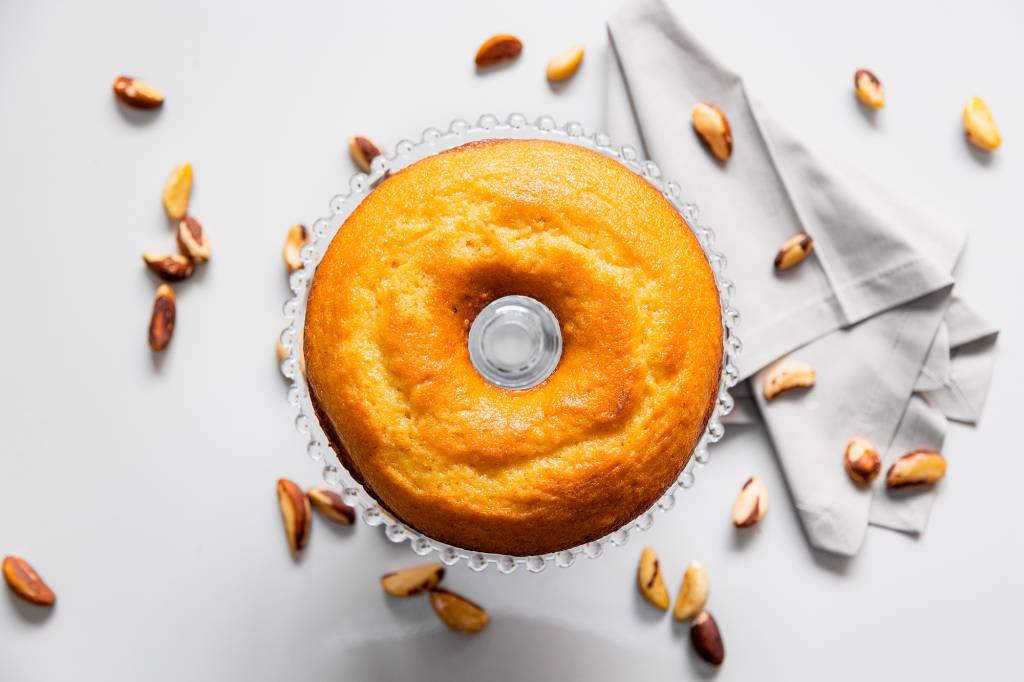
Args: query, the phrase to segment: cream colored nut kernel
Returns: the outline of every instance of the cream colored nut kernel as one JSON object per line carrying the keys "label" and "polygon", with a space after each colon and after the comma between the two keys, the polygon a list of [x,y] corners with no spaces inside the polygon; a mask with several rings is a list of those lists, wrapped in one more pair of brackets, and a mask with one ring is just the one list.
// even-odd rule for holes
{"label": "cream colored nut kernel", "polygon": [[162,106],[165,98],[160,91],[151,85],[139,79],[123,75],[117,77],[113,83],[112,88],[117,98],[127,105],[139,109],[153,109]]}
{"label": "cream colored nut kernel", "polygon": [[312,518],[311,506],[309,501],[297,484],[287,479],[279,479],[277,485],[277,495],[287,540],[292,552],[301,552],[309,537]]}
{"label": "cream colored nut kernel", "polygon": [[280,337],[276,341],[275,349],[277,358],[279,362],[283,362],[285,358],[289,357],[290,351],[280,340]]}
{"label": "cream colored nut kernel", "polygon": [[937,452],[929,449],[923,448],[908,453],[900,457],[892,464],[887,473],[886,480],[887,487],[895,488],[914,485],[932,484],[943,478],[946,472],[946,460]]}
{"label": "cream colored nut kernel", "polygon": [[313,507],[329,520],[342,525],[351,525],[355,522],[356,513],[354,508],[344,502],[341,496],[335,491],[322,487],[309,488],[306,494]]}
{"label": "cream colored nut kernel", "polygon": [[767,491],[763,483],[756,477],[750,477],[742,488],[732,509],[732,518],[734,525],[738,528],[747,528],[759,523],[766,515],[768,508],[768,500]]}
{"label": "cream colored nut kernel", "polygon": [[638,567],[637,578],[639,589],[648,602],[653,606],[662,610],[668,610],[670,600],[657,557],[654,551],[649,547],[645,547],[642,551]]}
{"label": "cream colored nut kernel", "polygon": [[780,248],[774,260],[774,267],[779,270],[787,270],[795,266],[801,262],[809,255],[813,248],[813,239],[806,234],[800,233],[787,240]]}
{"label": "cream colored nut kernel", "polygon": [[1001,145],[1001,136],[994,120],[993,114],[985,102],[979,97],[972,97],[964,107],[963,116],[964,127],[968,140],[981,149],[988,151],[993,151]]}
{"label": "cream colored nut kernel", "polygon": [[724,113],[712,104],[702,101],[694,106],[691,113],[693,128],[713,155],[721,161],[727,160],[731,155],[733,144],[730,125]]}
{"label": "cream colored nut kernel", "polygon": [[855,90],[857,96],[865,105],[874,109],[879,109],[884,107],[885,102],[884,93],[884,89],[881,83],[874,73],[867,69],[860,68],[856,71],[854,76]]}
{"label": "cream colored nut kernel", "polygon": [[694,620],[690,629],[690,635],[691,643],[694,649],[703,660],[715,666],[721,665],[724,660],[724,644],[717,624],[709,612],[703,610]]}
{"label": "cream colored nut kernel", "polygon": [[881,466],[881,461],[877,452],[867,439],[860,437],[854,437],[848,442],[844,454],[844,466],[850,478],[859,485],[864,486],[868,485],[878,476]]}
{"label": "cream colored nut kernel", "polygon": [[179,254],[162,254],[150,252],[145,252],[142,257],[148,269],[164,280],[170,282],[185,280],[194,273],[194,265],[191,259]]}
{"label": "cream colored nut kernel", "polygon": [[199,221],[190,216],[185,216],[179,223],[177,233],[177,243],[182,254],[198,262],[204,262],[210,259],[211,249],[206,230]]}
{"label": "cream colored nut kernel", "polygon": [[523,44],[516,36],[508,34],[498,34],[489,38],[479,47],[475,57],[475,64],[479,67],[489,67],[504,61],[513,59],[519,55],[523,48]]}
{"label": "cream colored nut kernel", "polygon": [[176,298],[173,290],[168,284],[161,284],[157,289],[150,321],[148,337],[151,349],[158,352],[166,349],[172,338],[176,321]]}
{"label": "cream colored nut kernel", "polygon": [[187,213],[193,179],[193,173],[192,166],[188,163],[182,163],[174,168],[165,183],[162,193],[162,200],[165,211],[172,220],[181,220]]}
{"label": "cream colored nut kernel", "polygon": [[444,565],[437,563],[427,563],[406,568],[385,574],[380,577],[380,583],[385,592],[393,596],[404,598],[418,595],[437,588],[444,576],[445,572]]}
{"label": "cream colored nut kernel", "polygon": [[816,382],[816,371],[808,364],[800,361],[786,360],[775,364],[767,370],[764,380],[763,394],[766,400],[771,400],[783,392],[799,388],[806,388],[813,387]]}
{"label": "cream colored nut kernel", "polygon": [[282,254],[285,263],[289,271],[293,272],[302,268],[303,264],[301,258],[301,250],[309,241],[308,232],[305,226],[301,224],[294,224],[289,230],[286,239]]}
{"label": "cream colored nut kernel", "polygon": [[430,599],[432,608],[445,625],[451,629],[462,633],[471,634],[483,630],[489,623],[489,616],[483,608],[458,594],[441,588],[437,588],[430,591]]}
{"label": "cream colored nut kernel", "polygon": [[349,151],[353,160],[360,169],[365,173],[369,173],[371,169],[371,161],[382,153],[381,148],[369,138],[361,135],[357,135],[349,139]]}
{"label": "cream colored nut kernel", "polygon": [[38,606],[50,606],[55,603],[56,597],[53,591],[42,579],[29,563],[21,558],[13,556],[6,556],[2,563],[2,572],[5,580],[13,592],[22,599]]}
{"label": "cream colored nut kernel", "polygon": [[691,562],[685,571],[679,594],[673,609],[673,617],[677,620],[690,620],[697,616],[703,609],[709,595],[709,577],[705,568],[699,562]]}
{"label": "cream colored nut kernel", "polygon": [[554,56],[549,62],[547,68],[547,78],[551,81],[559,81],[564,80],[572,76],[577,71],[581,64],[584,57],[584,47],[581,45],[576,45],[568,50]]}

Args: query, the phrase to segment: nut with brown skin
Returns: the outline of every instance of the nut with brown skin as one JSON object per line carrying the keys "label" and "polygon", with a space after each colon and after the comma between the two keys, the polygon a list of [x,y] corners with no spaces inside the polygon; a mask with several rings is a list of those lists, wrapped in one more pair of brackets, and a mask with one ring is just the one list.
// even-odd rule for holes
{"label": "nut with brown skin", "polygon": [[173,289],[168,284],[161,284],[157,289],[150,321],[148,338],[151,349],[158,352],[166,349],[172,338],[176,320],[176,301]]}
{"label": "nut with brown skin", "polygon": [[287,541],[292,551],[297,553],[303,549],[309,537],[312,518],[311,506],[309,501],[297,484],[287,479],[279,479],[277,483],[277,494]]}
{"label": "nut with brown skin", "polygon": [[301,258],[301,250],[309,241],[308,232],[305,226],[301,224],[294,224],[289,230],[286,239],[282,254],[286,266],[291,273],[302,268],[303,264]]}
{"label": "nut with brown skin", "polygon": [[1001,136],[991,111],[985,102],[979,97],[972,97],[965,106],[963,112],[963,122],[966,135],[968,140],[979,148],[988,151],[993,151],[1001,145]]}
{"label": "nut with brown skin", "polygon": [[774,260],[774,267],[778,270],[782,271],[787,270],[795,266],[801,262],[809,255],[813,248],[813,239],[806,234],[800,233],[787,240],[780,248]]}
{"label": "nut with brown skin", "polygon": [[162,193],[162,202],[166,213],[172,220],[180,220],[185,217],[188,208],[193,178],[192,166],[188,163],[182,163],[174,168],[165,183]]}
{"label": "nut with brown skin", "polygon": [[855,92],[860,101],[865,105],[874,109],[879,109],[884,107],[885,102],[883,86],[874,73],[867,69],[861,68],[856,71],[854,76]]}
{"label": "nut with brown skin", "polygon": [[489,67],[504,61],[516,58],[522,52],[523,44],[516,36],[508,34],[498,34],[489,38],[479,47],[475,57],[475,64],[479,67]]}
{"label": "nut with brown skin", "polygon": [[641,554],[637,572],[637,580],[639,589],[648,602],[657,609],[668,610],[670,599],[663,577],[658,559],[654,551],[649,547],[645,547]]}
{"label": "nut with brown skin", "polygon": [[584,57],[584,49],[582,45],[577,45],[564,52],[557,54],[549,61],[546,72],[548,80],[555,82],[567,79],[573,75],[579,68]]}
{"label": "nut with brown skin", "polygon": [[44,582],[33,568],[23,559],[13,556],[6,556],[2,563],[2,572],[5,580],[14,593],[26,601],[39,606],[52,606],[55,602],[56,596],[49,586]]}
{"label": "nut with brown skin", "polygon": [[371,169],[371,163],[373,159],[382,154],[381,148],[373,141],[369,138],[361,135],[357,135],[350,138],[349,145],[349,151],[353,160],[360,169],[365,173],[369,173]]}
{"label": "nut with brown skin", "polygon": [[894,488],[917,485],[934,484],[946,475],[946,462],[942,455],[932,449],[922,448],[907,453],[899,458],[892,464],[887,473],[886,481],[887,487]]}
{"label": "nut with brown skin", "polygon": [[128,76],[121,75],[117,77],[113,83],[112,88],[115,95],[123,103],[134,108],[147,110],[161,107],[164,101],[164,96],[159,90],[144,81]]}
{"label": "nut with brown skin", "polygon": [[854,437],[848,442],[844,454],[844,466],[850,478],[857,484],[861,486],[867,486],[878,476],[881,466],[881,461],[877,452],[867,439],[860,437]]}
{"label": "nut with brown skin", "polygon": [[730,125],[724,113],[712,104],[705,102],[700,102],[693,107],[691,114],[693,128],[711,153],[719,160],[724,162],[731,156],[733,145]]}
{"label": "nut with brown skin", "polygon": [[462,633],[471,634],[483,630],[489,623],[489,616],[483,608],[458,594],[441,588],[437,588],[430,591],[430,599],[432,608],[445,625],[451,629]]}
{"label": "nut with brown skin", "polygon": [[186,216],[178,223],[177,234],[177,243],[182,254],[197,262],[205,262],[209,260],[211,253],[210,245],[207,234],[201,223],[191,216]]}
{"label": "nut with brown skin", "polygon": [[356,516],[355,509],[344,502],[339,494],[327,488],[321,487],[315,487],[308,490],[306,494],[313,506],[329,520],[342,525],[352,525]]}
{"label": "nut with brown skin", "polygon": [[385,592],[393,596],[404,598],[415,596],[437,588],[444,576],[445,572],[444,565],[437,563],[427,563],[402,569],[382,575],[380,579],[381,585]]}
{"label": "nut with brown skin", "polygon": [[701,613],[708,597],[709,591],[709,577],[705,568],[699,562],[691,562],[685,571],[679,594],[673,609],[673,618],[678,621],[691,619]]}
{"label": "nut with brown skin", "polygon": [[748,528],[760,522],[765,516],[768,509],[768,500],[767,491],[763,483],[756,477],[750,477],[743,486],[732,510],[732,518],[734,525],[738,528]]}
{"label": "nut with brown skin", "polygon": [[766,400],[771,400],[781,393],[798,388],[809,388],[814,386],[816,382],[816,372],[809,364],[799,361],[785,360],[777,363],[767,370],[764,380],[763,393]]}
{"label": "nut with brown skin", "polygon": [[194,271],[194,265],[191,259],[179,254],[161,254],[150,252],[145,252],[142,257],[148,269],[165,281],[172,282],[184,280],[191,276]]}
{"label": "nut with brown skin", "polygon": [[690,639],[694,649],[701,658],[708,663],[717,666],[721,665],[724,660],[724,644],[717,624],[709,612],[703,610],[694,620],[690,629]]}

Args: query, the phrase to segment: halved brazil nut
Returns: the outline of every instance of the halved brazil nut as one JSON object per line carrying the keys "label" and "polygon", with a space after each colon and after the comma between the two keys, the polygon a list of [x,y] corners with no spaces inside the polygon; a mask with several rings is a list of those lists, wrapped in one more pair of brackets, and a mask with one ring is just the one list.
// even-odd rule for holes
{"label": "halved brazil nut", "polygon": [[816,382],[816,372],[810,365],[804,362],[789,360],[785,360],[777,363],[767,370],[764,379],[763,393],[766,400],[771,400],[781,393],[798,388],[806,388],[813,387]]}
{"label": "halved brazil nut", "polygon": [[6,556],[2,563],[2,572],[5,580],[14,593],[26,601],[39,606],[49,606],[54,604],[56,599],[54,592],[40,577],[36,571],[24,559],[13,556]]}
{"label": "halved brazil nut", "polygon": [[182,254],[198,262],[204,262],[210,259],[211,249],[206,231],[200,222],[191,216],[185,216],[179,223],[177,231],[177,243]]}
{"label": "halved brazil nut", "polygon": [[309,241],[308,232],[305,226],[301,224],[296,224],[291,226],[288,232],[282,254],[286,266],[291,273],[302,268],[303,264],[301,258],[301,250]]}
{"label": "halved brazil nut", "polygon": [[324,487],[315,487],[308,489],[306,494],[311,503],[320,513],[333,522],[343,525],[351,525],[355,522],[356,513],[354,508],[344,502],[341,496],[337,492]]}
{"label": "halved brazil nut", "polygon": [[405,598],[415,596],[434,589],[439,585],[445,574],[445,567],[439,563],[428,563],[409,567],[382,575],[380,579],[381,585],[385,592],[393,596]]}
{"label": "halved brazil nut", "polygon": [[361,135],[357,135],[350,138],[349,145],[349,151],[353,160],[360,169],[365,173],[369,173],[371,169],[371,161],[382,153],[381,148],[373,141],[369,138]]}
{"label": "halved brazil nut", "polygon": [[523,44],[516,36],[508,34],[498,34],[489,38],[479,47],[475,57],[475,64],[479,67],[488,67],[517,57],[522,52]]}
{"label": "halved brazil nut", "polygon": [[685,571],[679,594],[673,609],[673,616],[675,620],[688,620],[697,616],[703,609],[709,595],[709,577],[706,569],[699,562],[691,562]]}
{"label": "halved brazil nut", "polygon": [[743,486],[732,509],[732,518],[734,525],[738,528],[746,528],[755,525],[764,518],[768,509],[768,500],[767,491],[763,483],[756,477],[750,477]]}
{"label": "halved brazil nut", "polygon": [[1001,144],[1001,136],[991,111],[985,101],[978,97],[972,97],[965,106],[963,112],[963,122],[966,135],[969,141],[983,150],[992,151],[998,148]]}
{"label": "halved brazil nut", "polygon": [[139,109],[152,109],[160,107],[164,101],[164,96],[160,91],[151,85],[137,78],[122,75],[116,78],[112,86],[113,91],[118,99],[129,106]]}
{"label": "halved brazil nut", "polygon": [[172,339],[176,321],[176,298],[173,290],[168,284],[161,284],[157,290],[152,311],[148,334],[149,344],[153,351],[164,351]]}
{"label": "halved brazil nut", "polygon": [[869,441],[862,437],[854,437],[848,442],[844,454],[844,466],[850,478],[859,485],[867,486],[878,476],[881,466],[881,461],[877,452]]}
{"label": "halved brazil nut", "polygon": [[182,163],[174,168],[165,183],[162,193],[162,200],[165,211],[172,220],[181,220],[187,214],[193,178],[192,166],[188,163]]}
{"label": "halved brazil nut", "polygon": [[462,596],[439,587],[430,591],[430,599],[432,608],[445,625],[453,630],[468,634],[476,633],[484,629],[489,624],[489,616],[483,608]]}
{"label": "halved brazil nut", "polygon": [[194,273],[194,265],[191,259],[179,254],[161,254],[150,252],[145,252],[142,257],[148,269],[164,280],[170,282],[185,280]]}
{"label": "halved brazil nut", "polygon": [[277,483],[277,495],[285,532],[289,546],[293,552],[301,551],[309,538],[312,516],[310,503],[299,486],[290,480],[281,478]]}
{"label": "halved brazil nut", "polygon": [[724,113],[712,104],[705,102],[700,102],[693,107],[691,114],[693,128],[712,154],[721,161],[727,160],[731,155],[733,144],[730,125]]}
{"label": "halved brazil nut", "polygon": [[813,249],[813,239],[806,234],[800,233],[787,240],[780,248],[774,260],[774,267],[779,270],[787,270],[802,262]]}
{"label": "halved brazil nut", "polygon": [[855,90],[857,97],[867,106],[874,109],[879,109],[883,107],[885,103],[884,92],[883,86],[873,72],[867,69],[861,68],[856,71],[854,76]]}
{"label": "halved brazil nut", "polygon": [[564,52],[558,54],[551,58],[547,67],[547,78],[551,81],[559,81],[564,80],[572,76],[577,71],[581,64],[584,57],[584,49],[582,45],[577,45]]}
{"label": "halved brazil nut", "polygon": [[708,663],[716,666],[721,665],[724,660],[724,644],[718,626],[711,614],[703,610],[694,620],[690,629],[690,638],[694,649],[702,659]]}
{"label": "halved brazil nut", "polygon": [[653,606],[662,610],[668,610],[670,600],[656,553],[649,547],[645,547],[642,551],[638,567],[637,578],[639,589],[648,602]]}
{"label": "halved brazil nut", "polygon": [[938,452],[925,448],[921,448],[907,453],[899,458],[892,464],[887,473],[886,482],[887,486],[894,488],[916,485],[932,484],[943,478],[946,472],[946,460]]}

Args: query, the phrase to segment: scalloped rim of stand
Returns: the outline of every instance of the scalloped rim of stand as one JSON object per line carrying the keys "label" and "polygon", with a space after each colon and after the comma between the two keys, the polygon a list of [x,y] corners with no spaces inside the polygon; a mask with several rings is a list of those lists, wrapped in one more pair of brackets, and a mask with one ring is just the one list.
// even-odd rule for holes
{"label": "scalloped rim of stand", "polygon": [[[738,382],[739,372],[736,360],[743,347],[735,332],[740,315],[731,304],[736,289],[725,276],[726,257],[714,249],[714,232],[699,223],[699,208],[681,200],[682,190],[677,183],[663,181],[659,167],[651,161],[641,160],[633,146],[614,146],[607,135],[600,133],[587,136],[578,122],[568,122],[560,128],[551,116],[540,116],[532,123],[516,112],[503,121],[490,114],[481,115],[474,125],[460,118],[453,121],[445,131],[435,128],[425,129],[419,141],[401,140],[390,155],[383,154],[373,160],[369,174],[357,173],[349,180],[349,191],[330,199],[330,214],[312,223],[311,240],[301,251],[303,268],[291,274],[289,284],[294,295],[285,302],[283,310],[287,324],[279,339],[289,353],[280,364],[281,373],[289,380],[288,401],[296,408],[295,427],[306,440],[306,455],[323,465],[322,476],[324,483],[339,490],[345,502],[357,508],[363,521],[370,526],[384,525],[386,538],[396,543],[409,541],[411,550],[422,557],[435,554],[443,564],[452,565],[464,560],[471,569],[479,571],[493,565],[502,573],[511,573],[522,565],[532,572],[542,571],[548,564],[570,567],[578,557],[598,558],[607,546],[624,546],[633,532],[650,529],[659,511],[668,511],[674,506],[676,490],[690,488],[695,482],[695,471],[710,461],[709,445],[720,440],[724,434],[722,419],[735,405],[728,390]],[[353,209],[391,172],[434,154],[475,140],[492,139],[545,139],[577,144],[614,159],[647,180],[673,204],[698,238],[715,278],[719,292],[723,329],[723,358],[718,397],[704,433],[679,478],[650,509],[603,538],[559,552],[532,556],[511,556],[466,550],[432,539],[391,516],[337,463],[323,462],[332,449],[313,412],[304,375],[299,369],[299,339],[304,320],[309,282],[328,245]]]}

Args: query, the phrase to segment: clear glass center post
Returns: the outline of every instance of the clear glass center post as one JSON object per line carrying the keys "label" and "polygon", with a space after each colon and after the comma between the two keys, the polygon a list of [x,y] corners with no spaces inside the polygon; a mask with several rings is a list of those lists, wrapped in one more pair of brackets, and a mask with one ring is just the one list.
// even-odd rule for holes
{"label": "clear glass center post", "polygon": [[483,378],[500,387],[515,390],[527,389],[542,383],[556,368],[562,352],[562,341],[559,323],[552,311],[537,300],[526,296],[514,295],[500,298],[487,305],[474,320],[469,331],[469,353],[472,364]]}

